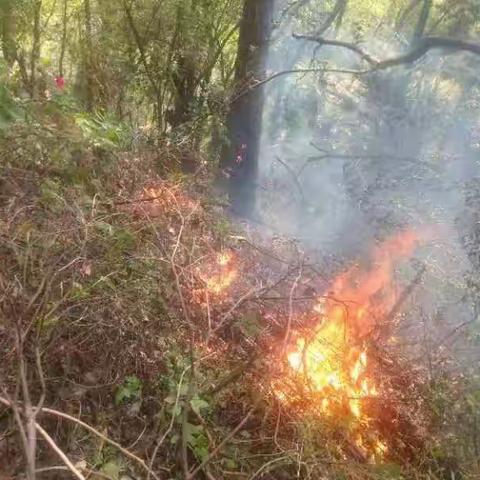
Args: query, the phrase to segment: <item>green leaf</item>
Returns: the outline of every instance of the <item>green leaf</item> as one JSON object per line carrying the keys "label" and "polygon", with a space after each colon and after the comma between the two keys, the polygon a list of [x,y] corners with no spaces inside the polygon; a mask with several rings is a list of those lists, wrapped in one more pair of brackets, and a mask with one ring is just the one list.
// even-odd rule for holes
{"label": "green leaf", "polygon": [[402,480],[403,478],[402,471],[400,466],[392,463],[393,464],[383,464],[375,465],[374,468],[375,472],[384,480]]}
{"label": "green leaf", "polygon": [[53,212],[59,212],[63,206],[63,202],[62,198],[60,194],[61,188],[59,184],[51,179],[48,179],[41,183],[40,188],[41,195],[40,200],[43,206],[47,208]]}
{"label": "green leaf", "polygon": [[204,429],[203,430],[203,426],[199,425],[195,425],[187,422],[186,429],[187,442],[193,446],[196,442],[196,437],[202,433]]}
{"label": "green leaf", "polygon": [[102,466],[101,471],[106,475],[116,480],[118,480],[119,479],[122,468],[121,463],[120,465],[117,461],[110,460]]}
{"label": "green leaf", "polygon": [[141,394],[142,384],[139,378],[135,376],[127,376],[124,382],[119,388],[116,393],[115,398],[115,404],[119,405],[123,403],[135,401],[141,398]]}
{"label": "green leaf", "polygon": [[246,314],[236,322],[236,325],[240,330],[246,337],[256,337],[261,331],[261,316],[256,312],[250,312]]}
{"label": "green leaf", "polygon": [[204,427],[200,425],[195,425],[188,423],[186,427],[187,438],[187,442],[196,457],[199,461],[203,461],[208,455],[209,451],[209,445],[207,436],[205,434]]}
{"label": "green leaf", "polygon": [[89,297],[90,293],[88,288],[79,283],[74,281],[72,285],[72,288],[70,294],[70,298],[76,300],[83,300]]}
{"label": "green leaf", "polygon": [[201,410],[209,408],[209,403],[202,399],[198,397],[194,397],[190,402],[191,407],[194,412],[200,415],[201,411]]}
{"label": "green leaf", "polygon": [[237,463],[231,458],[227,458],[225,459],[224,460],[224,464],[226,469],[231,471],[235,471],[238,467]]}
{"label": "green leaf", "polygon": [[98,230],[103,234],[106,236],[112,236],[114,231],[114,230],[113,226],[106,222],[102,221],[98,221],[95,225]]}

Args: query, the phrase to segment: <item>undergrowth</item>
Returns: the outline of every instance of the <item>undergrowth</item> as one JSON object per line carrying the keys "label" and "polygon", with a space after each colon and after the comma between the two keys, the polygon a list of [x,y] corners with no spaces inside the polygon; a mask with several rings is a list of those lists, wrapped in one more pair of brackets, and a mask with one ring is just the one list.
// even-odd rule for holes
{"label": "undergrowth", "polygon": [[[36,422],[46,430],[83,478],[203,478],[408,479],[477,478],[478,468],[473,459],[478,438],[475,425],[468,434],[475,439],[473,444],[454,436],[451,413],[472,422],[480,401],[473,380],[462,377],[427,383],[424,373],[391,354],[378,354],[398,366],[382,373],[390,378],[390,404],[383,399],[375,408],[381,410],[397,401],[407,405],[412,418],[395,417],[391,440],[396,448],[374,464],[357,451],[348,435],[348,427],[323,419],[300,402],[297,406],[282,404],[274,388],[285,373],[281,353],[289,311],[289,293],[300,268],[321,286],[324,281],[296,243],[282,238],[265,238],[252,228],[242,232],[223,214],[211,192],[209,172],[199,169],[194,177],[178,173],[176,153],[168,144],[154,149],[131,144],[128,128],[100,115],[70,115],[71,106],[52,103],[19,110],[8,119],[23,118],[2,131],[0,183],[0,287],[1,291],[0,354],[3,409],[0,413],[0,471],[8,479],[22,476],[32,448],[39,477],[66,478],[73,474],[40,434],[36,446],[22,444],[22,430],[28,437],[28,421]],[[216,258],[222,253],[236,258],[236,280],[222,291],[209,284],[217,269]],[[75,420],[81,420],[97,431],[89,430]]]}

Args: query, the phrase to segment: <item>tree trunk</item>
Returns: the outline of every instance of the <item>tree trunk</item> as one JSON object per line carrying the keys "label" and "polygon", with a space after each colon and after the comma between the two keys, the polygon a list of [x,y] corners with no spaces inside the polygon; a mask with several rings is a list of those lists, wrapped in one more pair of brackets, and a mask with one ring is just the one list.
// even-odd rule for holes
{"label": "tree trunk", "polygon": [[181,52],[175,55],[175,68],[172,73],[172,81],[175,88],[174,101],[173,109],[169,117],[169,123],[173,129],[180,127],[186,123],[191,119],[191,111],[190,113],[191,104],[195,95],[196,87],[196,76],[195,67],[192,59],[187,55]]}
{"label": "tree trunk", "polygon": [[59,64],[58,75],[63,78],[64,75],[64,63],[66,48],[67,40],[68,12],[68,0],[63,0],[62,13],[62,31],[61,50],[59,60]]}
{"label": "tree trunk", "polygon": [[9,67],[13,66],[17,56],[16,41],[16,19],[13,10],[11,0],[0,0],[0,16],[1,40],[4,59]]}
{"label": "tree trunk", "polygon": [[[171,71],[170,76],[174,87],[173,96],[173,104],[168,113],[168,122],[172,129],[176,129],[183,126],[193,119],[192,105],[193,105],[201,77],[200,67],[196,65],[196,60],[194,51],[191,45],[187,42],[184,44],[180,43],[172,53],[171,58]],[[179,39],[179,33],[191,27],[187,21],[187,7],[194,16],[200,16],[206,12],[200,8],[200,2],[194,0],[189,4],[179,5],[177,9],[177,16],[175,30],[172,40],[172,46],[176,44]]]}
{"label": "tree trunk", "polygon": [[36,72],[38,60],[40,57],[40,50],[41,46],[40,44],[41,28],[40,21],[41,23],[41,18],[42,0],[37,0],[34,5],[34,15],[33,38],[33,43],[30,58],[30,91],[32,98],[36,98],[38,92],[36,76]]}
{"label": "tree trunk", "polygon": [[430,14],[432,8],[433,0],[424,0],[420,14],[414,33],[412,42],[413,46],[418,40],[424,36],[424,34]]}
{"label": "tree trunk", "polygon": [[92,30],[91,5],[89,0],[84,0],[85,30],[84,62],[85,66],[85,89],[86,87],[85,95],[86,107],[88,111],[92,111],[94,106],[94,91],[93,68],[93,63],[92,59],[93,53]]}
{"label": "tree trunk", "polygon": [[229,178],[228,190],[233,210],[240,215],[250,215],[253,211],[255,204],[255,187],[258,170],[258,161],[264,100],[263,88],[247,88],[248,84],[264,75],[271,31],[274,0],[245,0],[243,14],[240,29],[237,58],[235,68],[235,83],[239,93],[231,105],[227,118],[228,139],[229,143],[222,152],[221,165],[222,170]]}

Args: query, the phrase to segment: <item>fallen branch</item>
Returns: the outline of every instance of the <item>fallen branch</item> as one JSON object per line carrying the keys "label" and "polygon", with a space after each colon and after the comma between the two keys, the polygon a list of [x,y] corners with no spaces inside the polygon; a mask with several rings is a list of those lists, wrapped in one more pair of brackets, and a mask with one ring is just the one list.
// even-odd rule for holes
{"label": "fallen branch", "polygon": [[211,333],[215,334],[219,330],[220,330],[225,323],[228,319],[239,307],[256,293],[263,291],[263,287],[259,289],[254,287],[248,291],[238,299],[228,311],[224,314],[222,316],[218,323],[212,331]]}
{"label": "fallen branch", "polygon": [[[59,466],[55,466],[39,468],[34,472],[39,473],[44,473],[52,471],[70,471],[69,467],[64,466],[60,465]],[[98,471],[90,469],[82,468],[82,471],[84,471],[90,475],[92,475],[97,477],[104,478],[107,480],[116,480],[110,476]]]}
{"label": "fallen branch", "polygon": [[180,459],[185,480],[188,480],[190,467],[189,468],[188,449],[189,425],[188,421],[191,405],[191,401],[195,391],[195,364],[193,346],[193,338],[191,338],[190,346],[191,360],[191,376],[184,402],[182,413],[180,448]]}
{"label": "fallen branch", "polygon": [[287,324],[285,334],[283,341],[283,346],[282,350],[284,356],[285,355],[290,337],[291,327],[293,319],[293,298],[295,291],[302,276],[303,270],[302,266],[300,266],[298,274],[293,282],[290,290],[289,299],[289,312]]}

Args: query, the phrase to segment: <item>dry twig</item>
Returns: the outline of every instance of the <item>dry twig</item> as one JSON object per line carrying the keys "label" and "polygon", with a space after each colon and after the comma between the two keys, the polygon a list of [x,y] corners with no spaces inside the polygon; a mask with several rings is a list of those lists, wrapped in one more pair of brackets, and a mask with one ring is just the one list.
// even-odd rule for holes
{"label": "dry twig", "polygon": [[[107,443],[118,449],[123,454],[137,463],[148,473],[157,480],[161,479],[152,471],[150,469],[143,460],[116,442],[100,432],[88,424],[72,416],[60,411],[44,407],[41,412],[71,421],[81,426]],[[13,409],[14,408],[11,402],[4,397],[0,397],[0,403],[4,404],[4,405]]]}
{"label": "dry twig", "polygon": [[59,456],[66,466],[72,473],[74,475],[80,480],[85,480],[85,478],[80,472],[73,464],[65,454],[58,446],[47,432],[37,423],[35,425],[36,429],[42,436],[55,453]]}
{"label": "dry twig", "polygon": [[235,436],[241,429],[246,423],[255,410],[255,405],[241,421],[223,440],[203,461],[203,462],[190,472],[187,477],[187,480],[193,479],[198,472],[206,467],[207,464],[216,456],[229,440]]}

